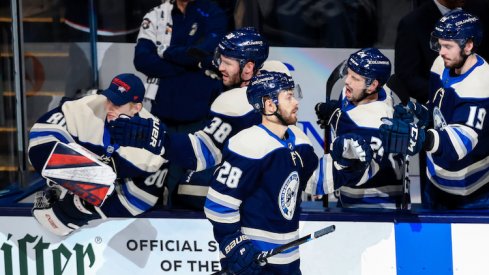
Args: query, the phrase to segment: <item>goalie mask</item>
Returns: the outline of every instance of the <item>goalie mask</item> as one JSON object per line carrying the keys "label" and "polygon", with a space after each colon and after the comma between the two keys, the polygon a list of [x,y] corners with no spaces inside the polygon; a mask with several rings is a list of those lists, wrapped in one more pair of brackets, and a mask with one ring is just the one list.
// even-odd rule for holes
{"label": "goalie mask", "polygon": [[263,64],[268,57],[269,51],[269,45],[257,31],[255,28],[250,27],[246,27],[231,32],[222,39],[216,48],[213,62],[215,66],[219,67],[221,60],[221,55],[235,59],[239,62],[241,70],[247,62],[253,62],[255,65],[255,72],[259,70],[263,65]]}
{"label": "goalie mask", "polygon": [[247,95],[248,101],[253,107],[255,111],[260,112],[264,109],[264,97],[270,98],[278,107],[278,94],[283,91],[288,91],[293,90],[295,98],[300,98],[302,97],[301,93],[299,89],[295,89],[296,87],[292,78],[286,74],[277,72],[272,72],[262,71],[261,74],[255,76],[250,80],[250,84],[247,89]]}
{"label": "goalie mask", "polygon": [[[344,67],[345,71],[348,68],[362,76],[366,78],[366,83],[367,87],[371,85],[375,79],[379,82],[379,87],[382,87],[388,80],[391,74],[391,63],[387,57],[381,53],[378,49],[374,48],[364,48],[350,55],[347,61],[347,66]],[[344,71],[342,75],[347,75]]]}
{"label": "goalie mask", "polygon": [[470,38],[474,44],[474,48],[480,45],[482,39],[483,33],[479,18],[462,10],[456,10],[449,13],[442,17],[436,24],[431,36],[430,46],[433,51],[440,51],[440,45],[437,39],[449,40],[453,40],[463,49]]}

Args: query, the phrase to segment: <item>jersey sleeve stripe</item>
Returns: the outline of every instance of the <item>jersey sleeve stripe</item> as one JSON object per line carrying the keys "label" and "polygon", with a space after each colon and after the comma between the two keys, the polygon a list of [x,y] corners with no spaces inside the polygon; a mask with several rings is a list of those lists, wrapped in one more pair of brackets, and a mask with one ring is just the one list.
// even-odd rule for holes
{"label": "jersey sleeve stripe", "polygon": [[207,196],[207,198],[213,201],[214,202],[227,207],[231,209],[238,210],[242,202],[241,200],[235,198],[228,195],[221,194],[211,187],[210,186]]}
{"label": "jersey sleeve stripe", "polygon": [[206,207],[204,207],[204,212],[207,218],[212,221],[219,223],[230,224],[234,223],[238,223],[240,220],[240,215],[237,211],[225,214],[221,213],[211,210],[208,206],[212,208],[213,204],[212,203],[208,204],[210,200],[206,200]]}
{"label": "jersey sleeve stripe", "polygon": [[[132,210],[132,211],[136,210],[136,212],[141,213],[149,209],[157,202],[155,200],[153,204],[150,204],[141,199],[134,193],[135,189],[138,189],[130,179],[125,179],[123,184],[121,185],[122,189],[122,191],[126,199],[127,203],[131,206]],[[131,192],[131,188],[132,190],[134,192]]]}
{"label": "jersey sleeve stripe", "polygon": [[50,128],[52,129],[43,129],[39,131],[33,128],[30,133],[29,136],[30,140],[34,143],[37,139],[41,139],[45,140],[45,138],[52,138],[52,141],[59,141],[65,143],[70,143],[75,142],[73,138],[63,129],[58,129],[55,127]]}
{"label": "jersey sleeve stripe", "polygon": [[277,233],[259,229],[246,227],[242,227],[241,229],[242,233],[246,235],[255,240],[259,240],[272,243],[279,244],[284,244],[292,241],[298,238],[299,236],[299,230],[287,233]]}
{"label": "jersey sleeve stripe", "polygon": [[465,126],[460,126],[450,125],[444,128],[457,155],[459,160],[465,157],[469,152],[473,150],[473,149],[477,143],[477,133],[473,130]]}
{"label": "jersey sleeve stripe", "polygon": [[214,166],[221,162],[222,154],[220,150],[216,147],[212,141],[207,135],[204,131],[197,131],[194,136],[189,135],[193,147],[196,154],[197,162],[197,166],[196,171],[201,171]]}
{"label": "jersey sleeve stripe", "polygon": [[435,164],[432,155],[428,153],[427,157],[427,161],[428,167],[431,171],[429,172],[433,175],[437,174],[436,175],[442,178],[449,180],[461,180],[466,178],[474,174],[484,170],[489,170],[489,156],[483,159],[463,168],[459,170],[453,171],[447,170]]}
{"label": "jersey sleeve stripe", "polygon": [[152,207],[153,206],[157,203],[158,197],[146,192],[137,186],[132,179],[126,179],[125,182],[127,187],[127,191],[136,198],[143,202]]}
{"label": "jersey sleeve stripe", "polygon": [[448,193],[460,195],[469,195],[489,181],[489,166],[487,162],[489,157],[483,160],[478,162],[476,167],[472,165],[470,173],[448,171],[434,164],[432,158],[428,153],[427,162],[427,176],[436,186]]}

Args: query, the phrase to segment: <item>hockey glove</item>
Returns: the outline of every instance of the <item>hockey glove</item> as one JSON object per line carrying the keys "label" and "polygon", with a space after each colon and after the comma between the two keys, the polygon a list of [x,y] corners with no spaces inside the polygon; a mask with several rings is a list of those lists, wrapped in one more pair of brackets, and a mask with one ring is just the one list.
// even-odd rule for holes
{"label": "hockey glove", "polygon": [[157,120],[150,118],[148,119],[137,116],[130,117],[122,116],[114,120],[109,123],[109,129],[113,142],[122,146],[141,148],[145,149],[155,154],[160,155],[164,155],[164,141],[166,133],[166,125]]}
{"label": "hockey glove", "polygon": [[363,137],[355,134],[345,134],[335,139],[332,145],[331,156],[333,160],[343,168],[351,168],[358,167],[358,165],[364,166],[368,165],[371,161],[373,157],[373,152],[370,144],[365,141]]}
{"label": "hockey glove", "polygon": [[417,125],[420,128],[425,128],[429,125],[431,121],[431,117],[430,115],[427,107],[423,105],[416,102],[416,103],[409,101],[408,103],[408,107],[413,114],[415,115],[418,120]]}
{"label": "hockey glove", "polygon": [[400,154],[413,156],[423,149],[426,135],[425,130],[420,128],[414,123],[408,123],[400,119],[382,118],[383,124],[379,127],[382,142],[385,152],[390,153],[400,153]]}
{"label": "hockey glove", "polygon": [[411,113],[409,109],[406,109],[401,103],[395,106],[394,107],[394,112],[393,117],[396,119],[400,119],[404,121],[404,122],[411,123],[414,121],[414,116],[412,112]]}
{"label": "hockey glove", "polygon": [[53,186],[55,187],[50,187],[43,191],[40,191],[35,194],[34,203],[32,213],[35,219],[46,229],[59,236],[64,236],[69,234],[80,227],[87,224],[91,220],[102,218],[95,210],[92,206],[81,199],[77,196],[69,192],[64,188],[60,186]]}
{"label": "hockey glove", "polygon": [[237,232],[226,237],[219,245],[221,251],[225,257],[222,261],[223,261],[222,267],[223,269],[227,268],[229,274],[261,274],[262,266],[256,259],[260,251],[256,248],[248,237],[240,232]]}
{"label": "hockey glove", "polygon": [[315,109],[316,114],[318,119],[317,124],[320,125],[320,128],[324,129],[327,125],[332,115],[336,109],[340,107],[340,104],[338,100],[331,100],[325,103],[321,102],[316,104]]}

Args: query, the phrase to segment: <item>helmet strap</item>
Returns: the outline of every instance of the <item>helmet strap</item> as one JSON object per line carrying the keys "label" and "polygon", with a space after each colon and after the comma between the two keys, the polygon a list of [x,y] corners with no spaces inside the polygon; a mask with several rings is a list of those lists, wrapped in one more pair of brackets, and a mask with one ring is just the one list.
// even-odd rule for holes
{"label": "helmet strap", "polygon": [[351,102],[354,103],[356,104],[354,105],[356,105],[362,101],[369,96],[373,95],[379,92],[379,89],[375,89],[374,91],[369,94],[368,92],[367,94],[368,87],[363,90],[361,95],[359,99],[355,101]]}
{"label": "helmet strap", "polygon": [[264,107],[262,110],[262,114],[266,116],[276,116],[281,123],[282,125],[287,126],[288,126],[287,122],[285,120],[278,111],[279,109],[278,105],[276,103],[276,109],[273,113],[269,114],[265,113]]}

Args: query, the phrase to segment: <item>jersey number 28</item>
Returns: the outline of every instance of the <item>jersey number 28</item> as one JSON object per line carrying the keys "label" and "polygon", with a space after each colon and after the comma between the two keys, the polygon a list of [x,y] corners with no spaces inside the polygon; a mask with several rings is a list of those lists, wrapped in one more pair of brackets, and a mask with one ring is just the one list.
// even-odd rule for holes
{"label": "jersey number 28", "polygon": [[228,186],[230,188],[236,188],[239,182],[242,173],[241,169],[240,169],[236,167],[232,167],[228,162],[224,162],[221,166],[219,170],[218,175],[216,178],[217,181]]}

